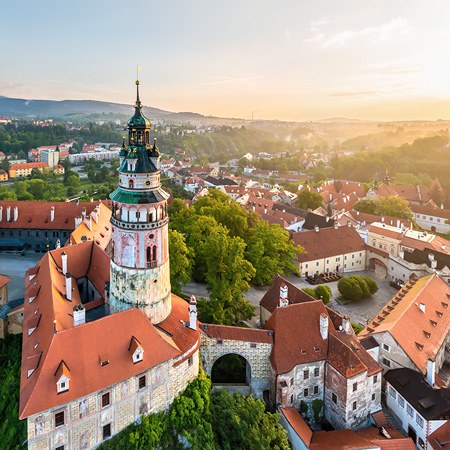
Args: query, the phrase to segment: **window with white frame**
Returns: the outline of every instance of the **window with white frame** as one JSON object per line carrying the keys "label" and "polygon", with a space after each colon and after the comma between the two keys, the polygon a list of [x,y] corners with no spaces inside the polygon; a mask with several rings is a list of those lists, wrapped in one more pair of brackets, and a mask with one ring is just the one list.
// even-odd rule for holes
{"label": "window with white frame", "polygon": [[408,415],[411,417],[413,417],[414,414],[413,409],[408,403],[406,409]]}
{"label": "window with white frame", "polygon": [[391,397],[396,398],[396,393],[395,389],[391,386],[389,386],[389,393]]}
{"label": "window with white frame", "polygon": [[390,352],[390,346],[386,344],[383,343],[382,346],[383,350],[387,351],[385,352]]}
{"label": "window with white frame", "polygon": [[416,422],[422,429],[424,424],[424,419],[419,415],[416,412]]}
{"label": "window with white frame", "polygon": [[401,407],[404,408],[405,401],[403,397],[399,394],[398,397],[398,402]]}

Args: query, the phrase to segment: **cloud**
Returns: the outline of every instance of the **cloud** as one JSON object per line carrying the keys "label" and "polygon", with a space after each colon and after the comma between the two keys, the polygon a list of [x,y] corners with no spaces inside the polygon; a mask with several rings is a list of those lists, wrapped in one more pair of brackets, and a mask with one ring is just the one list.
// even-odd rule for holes
{"label": "cloud", "polygon": [[228,77],[223,79],[200,83],[199,85],[202,86],[212,86],[230,84],[236,84],[245,83],[265,78],[265,76],[252,76],[250,77],[234,78]]}
{"label": "cloud", "polygon": [[374,41],[382,41],[389,40],[401,34],[411,31],[412,28],[407,19],[402,17],[400,17],[381,25],[362,28],[358,30],[346,30],[332,34],[328,34],[318,31],[318,26],[311,24],[311,30],[315,33],[310,37],[304,40],[306,41],[304,42],[315,43],[324,48],[337,47],[345,46],[352,41],[363,39]]}

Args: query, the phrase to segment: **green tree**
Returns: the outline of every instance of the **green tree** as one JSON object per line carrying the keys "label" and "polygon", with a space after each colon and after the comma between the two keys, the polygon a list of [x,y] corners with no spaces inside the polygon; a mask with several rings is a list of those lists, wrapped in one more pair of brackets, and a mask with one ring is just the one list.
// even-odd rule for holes
{"label": "green tree", "polygon": [[299,208],[305,209],[309,209],[313,210],[323,205],[323,200],[320,194],[314,191],[307,189],[302,189],[297,198],[296,203]]}
{"label": "green tree", "polygon": [[312,288],[306,287],[301,290],[310,296],[315,299],[319,299],[318,298],[314,289]]}
{"label": "green tree", "polygon": [[210,234],[205,242],[204,250],[206,254],[206,281],[210,296],[209,301],[198,304],[201,315],[201,320],[228,325],[237,325],[251,318],[254,313],[253,307],[244,297],[243,293],[249,289],[248,281],[255,275],[255,268],[244,258],[245,244],[240,237],[230,237],[225,233]]}
{"label": "green tree", "polygon": [[181,293],[181,285],[187,283],[191,280],[192,266],[192,256],[187,246],[183,235],[175,230],[169,229],[169,240],[170,262],[170,276],[172,291],[176,293]]}
{"label": "green tree", "polygon": [[354,209],[361,212],[371,214],[378,214],[380,206],[380,203],[378,199],[374,199],[364,198],[356,202],[354,206]]}
{"label": "green tree", "polygon": [[300,247],[295,247],[288,232],[276,224],[269,225],[267,221],[259,220],[256,225],[250,232],[250,236],[247,240],[247,249],[245,254],[248,261],[252,264],[255,269],[255,275],[252,280],[257,285],[266,285],[270,284],[277,273],[282,274],[297,273],[297,266],[294,261],[296,254],[304,250]]}
{"label": "green tree", "polygon": [[407,219],[412,219],[413,215],[411,210],[407,201],[401,197],[390,196],[392,197],[380,197],[380,207],[379,214],[384,215],[397,217]]}
{"label": "green tree", "polygon": [[218,440],[219,448],[225,450],[233,450],[237,449],[248,450],[289,450],[290,446],[287,438],[287,434],[280,424],[278,414],[266,413],[263,401],[252,397],[245,397],[238,393],[233,395],[225,390],[218,390],[213,392],[212,397],[212,406],[213,428]]}

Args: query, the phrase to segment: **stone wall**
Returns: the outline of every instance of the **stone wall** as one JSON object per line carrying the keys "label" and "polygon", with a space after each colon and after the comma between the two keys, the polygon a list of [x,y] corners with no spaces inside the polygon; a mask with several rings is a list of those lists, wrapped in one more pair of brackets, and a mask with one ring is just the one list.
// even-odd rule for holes
{"label": "stone wall", "polygon": [[120,311],[133,307],[138,307],[151,319],[152,323],[160,323],[169,315],[171,310],[170,273],[169,261],[162,265],[151,269],[135,269],[120,267],[111,261],[111,276],[110,283],[111,289],[109,301],[111,314]]}
{"label": "stone wall", "polygon": [[[199,364],[199,354],[196,350],[192,356],[175,367],[173,361],[167,362],[108,388],[54,409],[29,417],[27,422],[29,443],[28,448],[32,450],[47,450],[63,445],[68,449],[77,450],[84,450],[98,446],[103,440],[103,426],[111,423],[111,433],[116,434],[138,419],[143,414],[154,413],[168,409],[177,395],[186,388],[187,384],[198,376]],[[64,426],[54,428],[54,415],[64,410],[65,422]],[[101,408],[101,397],[106,392],[110,392],[110,405]],[[139,390],[139,380],[141,376],[146,376],[146,386]]]}
{"label": "stone wall", "polygon": [[269,359],[273,345],[266,343],[256,343],[233,340],[223,340],[211,338],[203,334],[201,336],[201,355],[204,369],[208,376],[211,376],[212,369],[215,362],[221,357],[227,354],[236,354],[242,356],[248,363],[250,367],[250,379],[251,393],[256,397],[263,397],[263,390],[270,390],[271,374],[271,367]]}

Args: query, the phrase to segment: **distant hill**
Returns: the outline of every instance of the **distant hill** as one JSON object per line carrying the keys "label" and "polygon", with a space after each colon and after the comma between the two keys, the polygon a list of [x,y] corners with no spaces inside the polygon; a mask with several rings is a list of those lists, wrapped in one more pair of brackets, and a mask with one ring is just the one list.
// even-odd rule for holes
{"label": "distant hill", "polygon": [[354,119],[342,117],[335,117],[333,118],[328,118],[316,120],[315,122],[320,123],[349,123],[347,124],[356,123],[376,123],[376,121],[358,119]]}
{"label": "distant hill", "polygon": [[[0,96],[0,115],[6,116],[23,117],[37,117],[42,118],[47,117],[62,117],[75,114],[122,114],[128,116],[132,113],[133,108],[129,105],[123,104],[89,100],[65,100],[61,101],[47,100],[30,100],[4,97]],[[186,115],[193,114],[198,117],[196,113],[174,113],[156,108],[150,107],[144,107],[144,113],[150,118],[160,118],[168,116]]]}

